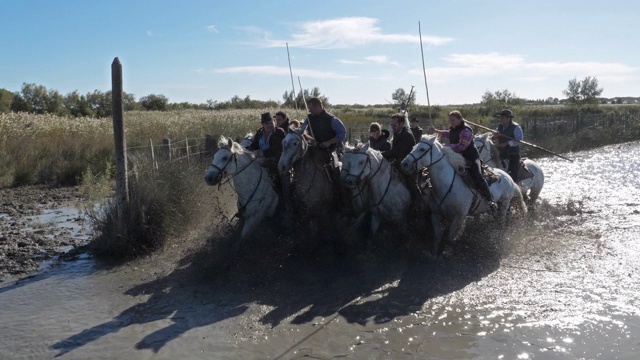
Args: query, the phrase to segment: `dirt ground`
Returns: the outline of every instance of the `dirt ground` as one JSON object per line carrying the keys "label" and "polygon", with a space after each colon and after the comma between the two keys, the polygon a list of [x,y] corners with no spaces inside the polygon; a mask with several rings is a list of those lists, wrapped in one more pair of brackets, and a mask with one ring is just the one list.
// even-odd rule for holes
{"label": "dirt ground", "polygon": [[71,227],[61,227],[53,226],[47,217],[42,217],[43,213],[64,207],[71,207],[78,206],[77,216],[73,213],[68,221],[81,225],[87,220],[81,215],[83,197],[78,187],[52,188],[40,186],[36,187],[25,187],[5,189],[0,189],[0,284],[8,279],[27,275],[39,269],[43,263],[82,244],[87,240],[83,237],[78,237]]}

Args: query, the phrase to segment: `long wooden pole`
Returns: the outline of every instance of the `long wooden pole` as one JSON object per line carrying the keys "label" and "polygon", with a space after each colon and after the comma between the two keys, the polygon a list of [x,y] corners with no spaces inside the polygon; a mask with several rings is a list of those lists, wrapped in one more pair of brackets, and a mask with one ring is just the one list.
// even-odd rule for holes
{"label": "long wooden pole", "polygon": [[422,58],[422,62],[424,78],[427,99],[428,105],[428,110],[430,123],[432,123],[431,109],[430,104],[429,94],[427,81],[425,64],[424,57],[422,39],[421,34],[421,30],[420,21],[419,24],[419,29],[420,45]]}
{"label": "long wooden pole", "polygon": [[[304,94],[300,79],[299,75],[298,78],[299,85],[303,99],[307,113],[308,115],[309,113],[308,106]],[[311,137],[312,137],[315,139],[313,131],[310,120],[307,117],[308,122],[308,126],[310,133]]]}
{"label": "long wooden pole", "polygon": [[292,94],[291,94],[293,102],[294,102],[296,110],[298,110],[297,102],[295,98],[296,97],[295,94],[294,79],[293,79],[291,63],[290,58],[288,45],[288,41],[286,44],[288,59],[288,61],[290,72],[292,87]]}
{"label": "long wooden pole", "polygon": [[477,124],[474,123],[466,119],[463,120],[468,124],[487,130],[493,133],[498,134],[502,137],[504,137],[508,139],[513,140],[528,146],[544,151],[548,153],[569,161],[572,162],[575,161],[571,159],[558,154],[546,149],[534,144],[527,142],[523,140],[519,140],[501,133],[497,131],[481,125]]}
{"label": "long wooden pole", "polygon": [[122,66],[117,56],[112,63],[112,107],[114,136],[115,158],[116,167],[115,171],[116,189],[116,210],[120,221],[124,214],[124,210],[129,198],[126,150],[126,142],[124,128],[123,93]]}

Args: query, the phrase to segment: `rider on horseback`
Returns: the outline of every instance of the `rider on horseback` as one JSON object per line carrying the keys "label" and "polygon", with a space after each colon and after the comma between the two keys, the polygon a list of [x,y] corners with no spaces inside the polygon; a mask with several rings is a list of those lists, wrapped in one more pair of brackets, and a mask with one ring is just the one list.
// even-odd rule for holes
{"label": "rider on horseback", "polygon": [[314,97],[307,100],[308,109],[309,113],[302,126],[310,130],[311,135],[317,144],[317,151],[316,155],[325,164],[329,166],[329,172],[334,188],[334,194],[337,200],[337,205],[347,201],[342,194],[342,190],[340,184],[340,171],[339,162],[342,156],[344,147],[343,142],[346,137],[346,128],[340,119],[334,115],[324,110],[322,102],[319,98]]}
{"label": "rider on horseback", "polygon": [[390,150],[382,152],[383,157],[394,164],[399,174],[402,174],[412,199],[412,210],[415,212],[422,212],[422,192],[418,184],[418,173],[406,174],[401,170],[400,165],[401,161],[411,152],[416,143],[414,135],[406,125],[406,113],[397,113],[392,115],[390,125],[394,134]]}
{"label": "rider on horseback", "polygon": [[279,160],[282,153],[282,141],[285,137],[285,133],[283,129],[275,125],[275,121],[269,112],[261,114],[261,121],[262,127],[257,130],[252,142],[247,149],[255,152],[256,156],[261,160],[261,165],[266,168],[275,186],[276,192],[281,193],[282,187],[285,179],[280,177],[277,166]]}
{"label": "rider on horseback", "polygon": [[432,125],[427,129],[428,134],[437,133],[442,137],[449,139],[451,149],[458,153],[471,162],[470,169],[470,173],[478,190],[490,204],[493,211],[498,208],[494,202],[487,182],[482,175],[481,163],[478,151],[473,141],[473,131],[465,122],[460,111],[455,110],[449,113],[449,120],[451,125],[448,130],[438,130]]}
{"label": "rider on horseback", "polygon": [[514,181],[518,182],[518,173],[520,166],[520,150],[519,141],[523,140],[523,131],[519,124],[515,123],[513,120],[514,115],[511,110],[506,109],[501,111],[501,113],[495,116],[500,118],[501,123],[496,130],[498,133],[493,134],[493,140],[497,139],[501,160],[508,160],[508,172]]}

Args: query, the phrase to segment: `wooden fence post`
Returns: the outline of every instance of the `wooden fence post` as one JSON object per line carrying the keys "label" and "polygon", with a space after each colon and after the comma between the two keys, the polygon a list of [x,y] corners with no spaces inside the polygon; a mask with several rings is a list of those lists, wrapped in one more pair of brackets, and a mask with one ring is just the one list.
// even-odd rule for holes
{"label": "wooden fence post", "polygon": [[158,164],[155,158],[155,155],[153,141],[150,137],[150,142],[152,161],[152,167],[153,169],[157,169],[158,168]]}
{"label": "wooden fence post", "polygon": [[122,66],[117,56],[112,63],[112,107],[113,119],[114,139],[116,170],[115,174],[116,186],[116,205],[119,221],[121,221],[124,214],[124,210],[129,200],[128,187],[127,161],[126,150],[126,142],[124,128],[123,93],[122,70]]}
{"label": "wooden fence post", "polygon": [[189,147],[188,138],[185,138],[186,153],[188,162],[190,165],[190,154]]}
{"label": "wooden fence post", "polygon": [[163,139],[163,148],[168,157],[169,161],[170,163],[172,158],[171,151],[171,143],[170,139]]}

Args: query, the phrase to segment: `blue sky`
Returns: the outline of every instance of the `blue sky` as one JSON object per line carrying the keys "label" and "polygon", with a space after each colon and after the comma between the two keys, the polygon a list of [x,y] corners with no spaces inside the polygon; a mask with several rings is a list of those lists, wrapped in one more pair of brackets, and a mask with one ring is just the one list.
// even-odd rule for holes
{"label": "blue sky", "polygon": [[420,21],[431,105],[457,104],[479,102],[484,92],[507,89],[526,99],[561,97],[571,78],[597,77],[605,97],[640,96],[640,1],[545,0],[529,1],[410,1],[406,0],[384,1],[236,1],[0,0],[5,41],[0,51],[0,87],[19,92],[23,82],[40,84],[65,94],[77,90],[81,93],[110,90],[110,67],[115,56],[122,61],[125,91],[139,97],[151,94],[164,94],[172,102],[204,103],[209,99],[223,101],[235,95],[262,100],[281,100],[283,93],[292,88],[285,43],[289,45],[296,91],[299,77],[304,88],[318,87],[334,104],[385,104],[397,88],[410,89],[414,84],[418,103],[427,104],[422,65],[418,27]]}

